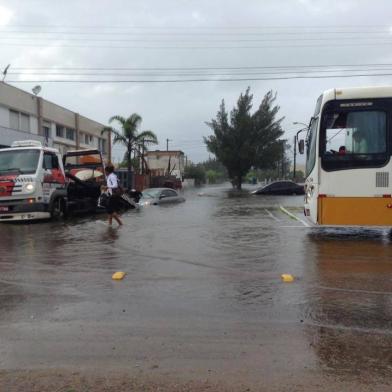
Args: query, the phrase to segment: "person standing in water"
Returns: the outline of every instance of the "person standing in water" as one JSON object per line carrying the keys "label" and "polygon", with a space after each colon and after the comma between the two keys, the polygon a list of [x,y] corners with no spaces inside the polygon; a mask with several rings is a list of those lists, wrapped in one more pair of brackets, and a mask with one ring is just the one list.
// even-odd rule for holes
{"label": "person standing in water", "polygon": [[118,179],[114,171],[114,167],[111,163],[105,167],[105,171],[107,178],[107,185],[109,196],[108,204],[107,207],[107,211],[109,215],[109,225],[113,225],[112,224],[113,217],[119,225],[123,224],[121,219],[118,214],[120,207],[121,188],[120,188]]}

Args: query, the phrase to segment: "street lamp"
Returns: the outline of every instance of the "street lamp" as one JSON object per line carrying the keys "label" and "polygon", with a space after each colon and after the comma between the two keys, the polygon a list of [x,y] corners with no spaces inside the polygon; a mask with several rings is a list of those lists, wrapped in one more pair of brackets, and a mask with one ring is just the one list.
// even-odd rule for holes
{"label": "street lamp", "polygon": [[304,125],[307,129],[308,127],[308,125],[304,123],[300,122],[293,122],[294,125]]}
{"label": "street lamp", "polygon": [[293,122],[294,125],[303,125],[306,127],[299,130],[294,137],[294,151],[293,170],[293,179],[295,182],[296,178],[296,164],[297,146],[299,132],[300,133],[308,130],[309,126],[304,123],[300,122]]}

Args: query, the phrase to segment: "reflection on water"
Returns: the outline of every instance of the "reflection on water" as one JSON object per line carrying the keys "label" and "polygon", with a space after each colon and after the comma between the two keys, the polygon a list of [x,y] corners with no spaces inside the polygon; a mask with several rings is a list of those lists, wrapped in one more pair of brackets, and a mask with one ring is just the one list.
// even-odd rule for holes
{"label": "reflection on water", "polygon": [[307,336],[320,361],[321,365],[334,374],[354,374],[383,376],[389,374],[392,364],[390,350],[392,346],[392,251],[389,234],[381,230],[335,229],[323,229],[311,233],[307,236],[312,250],[315,266],[312,270],[313,284],[309,284],[305,292],[307,302],[304,308],[304,315],[308,322]]}

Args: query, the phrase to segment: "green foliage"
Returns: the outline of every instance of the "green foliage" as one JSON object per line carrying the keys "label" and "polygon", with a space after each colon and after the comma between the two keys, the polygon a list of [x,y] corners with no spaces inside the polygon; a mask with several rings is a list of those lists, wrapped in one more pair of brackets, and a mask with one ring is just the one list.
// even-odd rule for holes
{"label": "green foliage", "polygon": [[221,162],[214,158],[209,158],[208,160],[200,163],[200,164],[204,169],[206,171],[206,175],[207,181],[210,184],[214,184],[223,182],[227,180],[227,171],[225,167],[223,166]]}
{"label": "green foliage", "polygon": [[291,171],[290,176],[290,178],[295,178],[295,181],[298,182],[304,182],[305,180],[305,175],[303,171],[301,170],[296,170],[295,177],[293,171]]}
{"label": "green foliage", "polygon": [[240,95],[236,105],[228,116],[223,99],[216,117],[206,124],[212,129],[214,134],[204,139],[208,149],[227,169],[228,176],[237,189],[241,189],[243,179],[252,167],[263,168],[273,168],[281,157],[282,146],[279,139],[283,132],[280,124],[283,118],[275,119],[279,110],[279,106],[273,106],[276,96],[270,90],[264,97],[256,112],[251,114],[253,96],[248,88],[245,93]]}
{"label": "green foliage", "polygon": [[200,185],[205,183],[206,181],[206,172],[202,164],[189,164],[185,169],[184,178],[194,179],[195,181],[195,185]]}
{"label": "green foliage", "polygon": [[208,184],[216,184],[218,182],[219,174],[219,173],[214,170],[211,169],[206,171],[206,176]]}
{"label": "green foliage", "polygon": [[[140,158],[138,157],[134,157],[132,158],[131,159],[131,165],[134,170],[134,171],[139,172],[140,170]],[[128,166],[127,158],[127,154],[125,153],[124,157],[122,162],[119,163],[118,167],[123,168],[127,168]]]}
{"label": "green foliage", "polygon": [[149,145],[158,144],[157,136],[150,130],[139,132],[138,129],[142,121],[142,117],[138,113],[134,113],[127,118],[117,115],[114,116],[109,119],[109,123],[115,121],[121,126],[121,130],[117,130],[112,127],[106,127],[102,129],[101,134],[108,133],[112,135],[114,144],[118,143],[123,144],[126,148],[125,158],[128,171],[128,178],[130,178],[132,167],[132,152],[135,158],[140,157],[144,158],[143,154]]}
{"label": "green foliage", "polygon": [[254,183],[258,178],[258,171],[253,169],[249,171],[246,176],[246,182],[249,183]]}
{"label": "green foliage", "polygon": [[228,179],[227,178],[227,171],[223,164],[215,158],[209,158],[208,160],[200,163],[205,169],[206,171],[211,170],[212,170],[218,173],[218,178],[222,180]]}

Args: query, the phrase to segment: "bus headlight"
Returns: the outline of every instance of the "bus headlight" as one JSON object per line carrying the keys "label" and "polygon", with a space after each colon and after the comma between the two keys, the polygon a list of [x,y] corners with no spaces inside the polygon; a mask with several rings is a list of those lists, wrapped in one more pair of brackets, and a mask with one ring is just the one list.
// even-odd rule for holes
{"label": "bus headlight", "polygon": [[33,183],[28,183],[24,184],[24,192],[27,193],[33,193],[35,190],[35,184]]}

